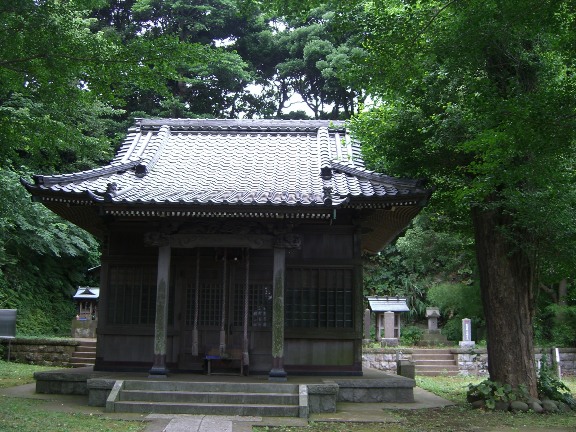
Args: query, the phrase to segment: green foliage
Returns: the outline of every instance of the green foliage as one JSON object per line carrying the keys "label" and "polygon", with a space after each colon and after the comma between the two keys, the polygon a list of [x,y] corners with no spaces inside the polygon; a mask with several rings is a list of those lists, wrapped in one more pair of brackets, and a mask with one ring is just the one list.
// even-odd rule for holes
{"label": "green foliage", "polygon": [[[369,2],[359,0],[366,8],[363,43],[368,55],[361,79],[375,102],[374,110],[359,115],[352,123],[357,137],[365,144],[365,151],[374,169],[397,176],[427,179],[438,189],[429,203],[435,212],[461,224],[447,224],[447,228],[461,230],[467,220],[475,223],[481,289],[486,303],[510,301],[507,310],[485,309],[489,344],[506,341],[509,353],[518,360],[516,370],[508,367],[512,359],[492,359],[490,373],[516,385],[534,371],[519,344],[532,345],[532,330],[514,331],[514,339],[506,339],[511,329],[495,323],[513,322],[513,314],[527,304],[523,317],[531,323],[534,297],[531,291],[538,279],[544,277],[557,281],[569,275],[576,265],[576,256],[572,252],[576,247],[576,177],[573,170],[576,152],[576,75],[572,74],[575,59],[574,2],[570,0],[547,2],[524,0],[509,2],[490,0],[409,2],[400,0]],[[486,222],[494,229],[481,230]],[[500,254],[499,259],[489,260],[491,256]],[[489,242],[487,232],[495,234]],[[533,384],[536,376],[526,381]]]}
{"label": "green foliage", "polygon": [[525,387],[521,387],[516,389],[512,388],[509,384],[503,384],[489,380],[485,380],[478,384],[469,384],[467,394],[467,401],[470,403],[480,400],[484,401],[488,409],[494,409],[497,402],[511,402],[517,400],[525,400],[529,397]]}
{"label": "green foliage", "polygon": [[421,340],[424,333],[422,329],[416,326],[404,326],[401,330],[400,341],[402,345],[408,346],[412,346],[416,345]]}
{"label": "green foliage", "polygon": [[536,343],[541,346],[562,347],[576,347],[576,286],[572,283],[568,285],[565,295],[558,299],[556,293],[554,299],[547,295],[539,295],[538,311],[535,318],[535,333]]}
{"label": "green foliage", "polygon": [[439,307],[441,312],[443,321],[442,332],[449,340],[457,341],[462,339],[462,319],[467,318],[472,319],[472,336],[473,340],[479,340],[481,335],[478,331],[482,329],[484,325],[484,316],[480,294],[480,288],[477,283],[468,285],[460,283],[449,283],[445,282],[434,285],[427,291],[429,304]]}
{"label": "green foliage", "polygon": [[483,313],[479,287],[478,284],[467,285],[459,283],[440,283],[431,287],[428,292],[428,297],[431,303],[438,306],[441,310],[442,314],[447,317],[452,317],[457,315],[463,318],[482,317]]}
{"label": "green foliage", "polygon": [[[456,317],[452,317],[445,320],[441,326],[441,332],[448,340],[453,341],[462,341],[462,325],[461,318]],[[472,339],[477,340],[475,333],[477,326],[473,324],[472,327]]]}
{"label": "green foliage", "polygon": [[546,355],[543,355],[540,362],[540,369],[538,375],[537,387],[540,397],[545,397],[556,401],[560,401],[568,405],[574,410],[576,407],[576,400],[572,395],[569,388],[561,381],[557,377],[553,368]]}
{"label": "green foliage", "polygon": [[17,173],[8,170],[0,169],[0,259],[0,308],[18,308],[17,332],[19,336],[26,335],[69,335],[70,320],[74,317],[74,308],[71,297],[78,285],[85,283],[86,279],[85,270],[97,264],[98,246],[96,242],[89,234],[61,219],[40,204],[32,204],[25,190],[19,184]]}
{"label": "green foliage", "polygon": [[428,178],[438,189],[430,205],[454,219],[469,218],[469,207],[485,205],[487,209],[500,208],[512,221],[505,229],[515,245],[541,261],[540,269],[555,268],[557,281],[570,266],[576,230],[573,215],[575,206],[573,165],[575,152],[574,100],[575,76],[565,73],[573,67],[574,50],[573,35],[566,26],[572,19],[570,1],[544,3],[534,0],[513,2],[475,1],[446,3],[439,1],[412,3],[397,1],[380,2],[379,7],[368,3],[365,43],[370,57],[364,64],[371,72],[370,89],[381,101],[373,111],[362,114],[354,121],[358,135],[366,143],[365,152],[378,170],[403,176]]}
{"label": "green foliage", "polygon": [[[425,210],[422,214],[417,217],[404,235],[377,255],[364,257],[364,295],[369,296],[375,295],[386,296],[399,296],[407,298],[410,309],[409,315],[411,319],[424,318],[426,306],[441,306],[428,298],[429,289],[448,279],[447,286],[467,286],[472,283],[474,266],[471,238],[465,235],[449,234],[443,230],[442,218]],[[475,296],[470,299],[470,303],[476,300]],[[449,317],[449,311],[444,315]]]}
{"label": "green foliage", "polygon": [[551,305],[547,308],[554,316],[554,321],[551,333],[552,339],[551,341],[554,346],[563,347],[576,347],[576,305]]}

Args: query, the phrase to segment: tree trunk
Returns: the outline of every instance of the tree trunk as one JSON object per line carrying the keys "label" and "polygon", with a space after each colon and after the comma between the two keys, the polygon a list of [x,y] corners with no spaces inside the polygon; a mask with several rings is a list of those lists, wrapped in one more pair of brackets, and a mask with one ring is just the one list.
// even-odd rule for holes
{"label": "tree trunk", "polygon": [[566,306],[566,302],[567,292],[568,282],[566,278],[565,278],[560,281],[558,289],[558,304],[562,306]]}
{"label": "tree trunk", "polygon": [[513,227],[511,218],[500,209],[483,210],[477,207],[472,210],[475,235],[476,253],[480,275],[481,295],[486,318],[488,350],[488,369],[491,380],[509,384],[513,387],[526,386],[530,395],[537,396],[536,373],[533,343],[533,317],[534,313],[533,266],[529,257],[518,245],[510,241],[508,235]]}

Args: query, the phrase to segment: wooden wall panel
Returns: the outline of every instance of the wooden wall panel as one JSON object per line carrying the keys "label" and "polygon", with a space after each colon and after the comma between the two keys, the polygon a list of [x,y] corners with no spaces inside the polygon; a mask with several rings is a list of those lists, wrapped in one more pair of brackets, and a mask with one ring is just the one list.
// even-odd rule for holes
{"label": "wooden wall panel", "polygon": [[285,341],[285,366],[294,365],[323,366],[349,366],[353,365],[354,359],[353,348],[354,350],[354,341],[324,340],[311,340],[295,339]]}

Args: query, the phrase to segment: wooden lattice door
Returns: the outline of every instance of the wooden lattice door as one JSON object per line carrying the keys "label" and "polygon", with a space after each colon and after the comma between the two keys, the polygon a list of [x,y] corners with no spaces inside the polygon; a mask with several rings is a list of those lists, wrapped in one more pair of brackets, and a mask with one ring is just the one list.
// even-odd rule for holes
{"label": "wooden lattice door", "polygon": [[256,346],[258,352],[268,345],[267,341],[271,336],[271,279],[268,275],[268,260],[261,258],[262,253],[257,253],[250,264],[250,251],[245,249],[229,248],[200,248],[191,252],[187,264],[182,266],[179,273],[184,278],[181,282],[182,292],[180,367],[184,369],[197,367],[200,361],[207,352],[231,353],[241,350],[246,353]]}

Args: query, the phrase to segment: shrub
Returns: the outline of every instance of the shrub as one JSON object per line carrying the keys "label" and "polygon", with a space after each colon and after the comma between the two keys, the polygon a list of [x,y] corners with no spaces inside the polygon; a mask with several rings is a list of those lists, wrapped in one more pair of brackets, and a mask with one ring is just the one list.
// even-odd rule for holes
{"label": "shrub", "polygon": [[574,410],[576,407],[576,401],[572,396],[569,388],[561,381],[556,377],[555,372],[546,355],[543,355],[541,361],[540,368],[538,376],[537,385],[538,394],[542,397],[546,397],[552,400],[560,401],[568,405]]}
{"label": "shrub", "polygon": [[469,384],[467,395],[467,402],[472,403],[479,400],[483,400],[488,409],[494,409],[497,402],[511,402],[517,400],[527,399],[528,395],[525,387],[521,385],[518,389],[513,388],[508,384],[504,384],[489,380],[485,380],[478,384]]}
{"label": "shrub", "polygon": [[422,338],[423,334],[423,330],[416,326],[407,326],[402,328],[400,339],[401,345],[416,345]]}

